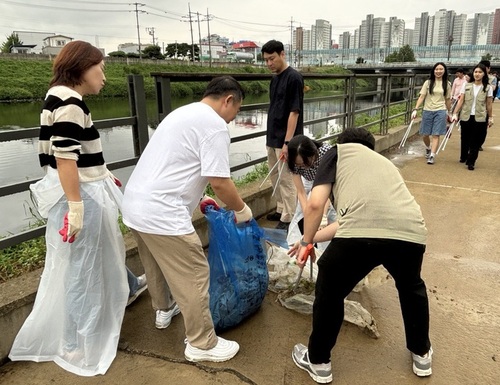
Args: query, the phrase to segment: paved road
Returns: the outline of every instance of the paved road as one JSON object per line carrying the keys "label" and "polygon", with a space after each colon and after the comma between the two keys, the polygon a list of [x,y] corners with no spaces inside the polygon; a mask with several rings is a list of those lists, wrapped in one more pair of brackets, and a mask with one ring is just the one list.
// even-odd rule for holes
{"label": "paved road", "polygon": [[[459,132],[453,134],[445,150],[438,155],[435,165],[427,165],[423,157],[423,146],[419,138],[412,139],[404,151],[393,151],[387,155],[399,166],[409,187],[422,208],[429,232],[429,240],[423,270],[429,293],[431,312],[431,337],[435,352],[432,378],[420,379],[412,374],[409,352],[405,349],[403,330],[396,291],[392,282],[379,286],[366,288],[357,298],[376,318],[381,336],[378,340],[369,338],[354,326],[346,325],[342,328],[337,345],[332,354],[334,384],[471,384],[492,385],[500,382],[500,270],[500,102],[494,104],[497,125],[491,129],[474,171],[469,171],[459,161]],[[290,357],[292,346],[298,342],[306,343],[310,327],[310,316],[298,314],[281,307],[274,294],[269,293],[260,311],[241,325],[222,335],[240,342],[241,352],[230,362],[215,364],[191,364],[183,358],[184,334],[181,315],[175,318],[168,329],[162,331],[154,329],[154,317],[147,292],[126,310],[120,347],[117,357],[106,375],[92,378],[79,377],[66,372],[52,363],[15,362],[0,367],[0,384],[50,384],[175,385],[238,384],[283,385],[313,384],[308,375],[295,367]]]}

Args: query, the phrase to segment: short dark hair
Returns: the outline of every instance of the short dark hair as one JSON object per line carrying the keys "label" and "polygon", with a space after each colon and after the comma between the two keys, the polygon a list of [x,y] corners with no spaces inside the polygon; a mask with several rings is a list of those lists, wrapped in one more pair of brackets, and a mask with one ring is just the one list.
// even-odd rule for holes
{"label": "short dark hair", "polygon": [[458,73],[457,72],[464,74],[465,72],[463,68],[459,68],[454,72]]}
{"label": "short dark hair", "polygon": [[84,73],[90,68],[102,62],[104,58],[103,54],[99,49],[84,41],[71,41],[64,46],[56,57],[53,64],[53,77],[50,83],[50,86],[62,85],[72,87],[82,84]]}
{"label": "short dark hair", "polygon": [[284,46],[282,42],[275,40],[270,40],[262,46],[261,51],[263,53],[271,54],[275,52],[279,54],[284,51]]}
{"label": "short dark hair", "polygon": [[491,68],[491,64],[490,60],[482,60],[478,63],[483,65],[487,68]]}
{"label": "short dark hair", "polygon": [[357,127],[348,128],[343,131],[337,138],[337,143],[341,144],[348,143],[357,143],[362,144],[373,150],[375,149],[375,138],[370,132],[363,128]]}
{"label": "short dark hair", "polygon": [[314,160],[311,163],[311,159],[313,159],[318,156],[318,148],[321,147],[321,143],[310,138],[304,135],[296,135],[289,141],[288,146],[288,166],[291,171],[293,171],[295,167],[295,162],[298,155],[300,155],[303,160],[305,166],[311,167],[314,162]]}
{"label": "short dark hair", "polygon": [[209,97],[217,99],[224,97],[231,94],[236,102],[241,102],[245,97],[245,93],[239,82],[232,77],[227,75],[214,77],[209,83],[204,93],[203,98]]}

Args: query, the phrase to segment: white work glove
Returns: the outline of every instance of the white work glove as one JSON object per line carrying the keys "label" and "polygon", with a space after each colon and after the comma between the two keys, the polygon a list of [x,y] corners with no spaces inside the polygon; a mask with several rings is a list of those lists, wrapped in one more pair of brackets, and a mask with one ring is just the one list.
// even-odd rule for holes
{"label": "white work glove", "polygon": [[411,120],[415,119],[417,115],[417,111],[415,108],[412,112],[411,116]]}
{"label": "white work glove", "polygon": [[244,208],[242,210],[238,211],[234,211],[235,217],[235,222],[236,224],[249,221],[253,218],[253,214],[251,210],[247,205],[245,202]]}
{"label": "white work glove", "polygon": [[63,242],[73,243],[83,227],[84,208],[83,201],[77,202],[68,201],[69,211],[65,214],[63,223],[63,227],[59,231],[59,233],[62,237]]}
{"label": "white work glove", "polygon": [[492,126],[494,125],[494,121],[493,117],[490,117],[488,121],[488,126]]}

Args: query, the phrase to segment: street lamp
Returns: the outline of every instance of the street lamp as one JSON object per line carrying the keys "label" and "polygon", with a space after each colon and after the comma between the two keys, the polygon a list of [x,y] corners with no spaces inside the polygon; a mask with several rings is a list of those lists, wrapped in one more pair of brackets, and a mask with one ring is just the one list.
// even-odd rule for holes
{"label": "street lamp", "polygon": [[451,47],[453,40],[454,40],[452,35],[449,35],[448,38],[448,55],[447,60],[449,63],[450,59],[451,51]]}

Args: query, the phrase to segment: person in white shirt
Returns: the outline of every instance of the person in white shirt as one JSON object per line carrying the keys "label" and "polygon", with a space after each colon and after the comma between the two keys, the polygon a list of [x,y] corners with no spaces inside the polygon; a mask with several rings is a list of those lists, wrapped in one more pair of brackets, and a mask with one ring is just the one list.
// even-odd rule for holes
{"label": "person in white shirt", "polygon": [[201,242],[192,224],[192,214],[202,199],[201,208],[206,204],[217,205],[212,198],[202,198],[208,182],[216,194],[229,210],[235,210],[235,223],[250,221],[253,213],[240,197],[230,176],[229,155],[230,136],[227,124],[237,116],[244,96],[244,91],[236,80],[229,76],[221,76],[213,79],[208,85],[201,102],[192,103],[174,110],[160,123],[135,168],[125,189],[122,212],[124,223],[130,227],[137,241],[139,254],[148,280],[148,287],[156,314],[156,327],[162,329],[169,327],[172,317],[182,312],[186,333],[185,358],[190,361],[226,361],[235,356],[239,349],[238,343],[226,340],[216,335],[209,306],[209,265],[202,248]]}

